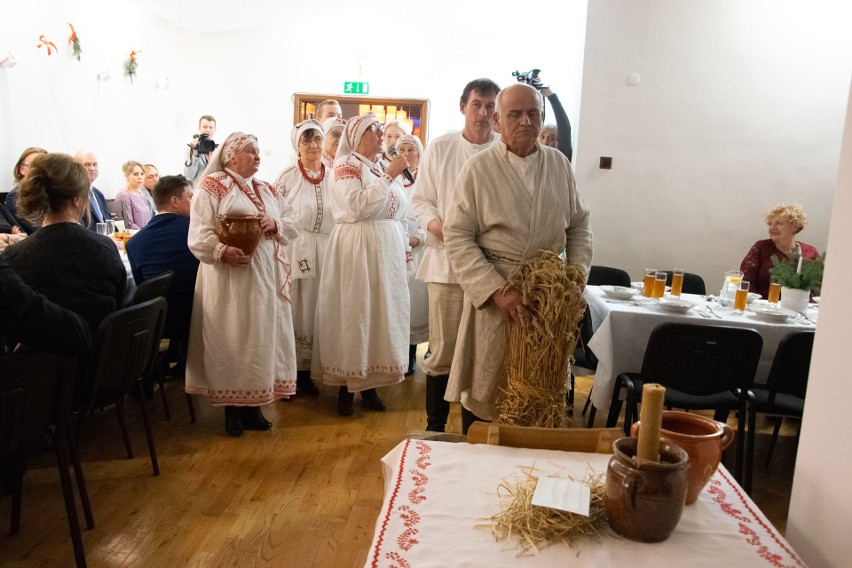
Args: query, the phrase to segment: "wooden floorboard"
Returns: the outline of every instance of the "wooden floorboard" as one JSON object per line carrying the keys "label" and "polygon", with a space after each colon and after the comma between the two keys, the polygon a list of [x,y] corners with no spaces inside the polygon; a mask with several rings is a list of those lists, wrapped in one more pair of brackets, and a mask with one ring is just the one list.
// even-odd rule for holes
{"label": "wooden floorboard", "polygon": [[[396,386],[379,390],[389,409],[381,414],[364,410],[356,394],[354,416],[342,419],[335,412],[336,389],[324,388],[319,398],[301,398],[268,406],[263,412],[276,424],[270,432],[248,432],[238,440],[225,435],[222,409],[211,408],[203,397],[194,399],[199,422],[191,425],[180,383],[168,382],[166,389],[174,419],[165,421],[159,395],[148,401],[162,475],[153,478],[137,403],[128,400],[127,408],[135,458],[126,459],[114,412],[109,409],[86,420],[81,455],[97,527],[82,533],[90,567],[363,567],[384,493],[380,458],[413,431],[425,428],[424,395],[426,382],[420,370],[415,376]],[[21,533],[8,536],[11,497],[0,496],[0,567],[68,567],[74,562],[53,453],[37,456],[25,477]],[[769,470],[762,467],[771,423],[760,421],[753,498],[777,528],[785,530],[795,452],[794,426],[785,425]],[[578,379],[576,426],[584,424],[580,413],[593,379]],[[454,404],[448,430],[460,432],[459,408]]]}

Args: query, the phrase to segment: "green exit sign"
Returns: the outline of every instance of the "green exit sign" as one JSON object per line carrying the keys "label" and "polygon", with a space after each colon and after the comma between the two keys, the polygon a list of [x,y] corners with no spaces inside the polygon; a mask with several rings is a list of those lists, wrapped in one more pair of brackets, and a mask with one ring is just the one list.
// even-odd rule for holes
{"label": "green exit sign", "polygon": [[369,94],[369,82],[344,82],[344,93],[349,94]]}

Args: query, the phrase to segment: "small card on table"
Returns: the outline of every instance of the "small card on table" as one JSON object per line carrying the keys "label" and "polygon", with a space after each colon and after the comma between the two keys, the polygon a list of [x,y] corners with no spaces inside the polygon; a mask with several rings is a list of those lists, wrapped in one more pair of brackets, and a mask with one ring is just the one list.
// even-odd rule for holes
{"label": "small card on table", "polygon": [[535,505],[567,511],[585,516],[589,515],[591,492],[590,487],[586,484],[567,479],[539,477],[531,502]]}

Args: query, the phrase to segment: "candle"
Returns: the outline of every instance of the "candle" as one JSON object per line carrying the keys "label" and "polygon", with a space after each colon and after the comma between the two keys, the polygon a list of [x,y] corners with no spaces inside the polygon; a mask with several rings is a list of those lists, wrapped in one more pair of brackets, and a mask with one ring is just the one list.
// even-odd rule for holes
{"label": "candle", "polygon": [[643,388],[637,449],[637,457],[651,461],[659,462],[659,450],[662,415],[666,389],[660,384],[645,384]]}
{"label": "candle", "polygon": [[802,263],[803,258],[801,254],[798,259],[797,272],[795,273],[799,274],[801,273]]}

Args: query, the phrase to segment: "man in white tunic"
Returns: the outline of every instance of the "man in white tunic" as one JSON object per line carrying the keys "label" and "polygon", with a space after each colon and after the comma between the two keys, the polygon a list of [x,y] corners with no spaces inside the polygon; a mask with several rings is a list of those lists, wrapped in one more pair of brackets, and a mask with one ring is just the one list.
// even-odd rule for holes
{"label": "man in white tunic", "polygon": [[577,191],[570,163],[557,149],[542,146],[537,140],[542,122],[543,102],[538,92],[527,84],[517,84],[504,89],[497,97],[496,121],[502,139],[469,160],[463,168],[454,188],[454,199],[444,229],[446,249],[455,274],[466,296],[446,398],[462,403],[463,433],[477,419],[493,420],[496,404],[506,380],[504,358],[509,325],[520,325],[526,311],[520,291],[512,288],[502,292],[508,274],[518,264],[539,254],[540,250],[565,251],[569,260],[589,269],[592,257],[592,235],[587,207]]}
{"label": "man in white tunic", "polygon": [[463,130],[446,134],[431,142],[424,152],[418,172],[417,186],[412,199],[412,206],[417,221],[426,231],[426,248],[416,278],[427,283],[429,307],[429,348],[432,354],[422,363],[427,379],[426,392],[427,430],[444,432],[450,408],[449,402],[444,400],[463,306],[464,294],[454,274],[445,250],[443,224],[449,211],[455,180],[466,161],[472,156],[489,147],[499,136],[492,131],[495,101],[500,88],[490,79],[478,79],[467,83],[460,98],[460,110],[466,119]]}
{"label": "man in white tunic", "polygon": [[[260,165],[260,152],[255,135],[234,132],[213,154],[198,189],[192,199],[188,244],[191,251],[201,261],[195,288],[187,362],[186,393],[207,395],[213,406],[225,406],[226,430],[230,436],[241,436],[244,429],[267,430],[272,426],[260,413],[260,406],[295,394],[296,379],[295,348],[290,302],[291,267],[283,246],[299,234],[290,207],[272,185],[253,177]],[[216,226],[221,215],[257,216],[263,234],[253,254],[220,241]]]}

